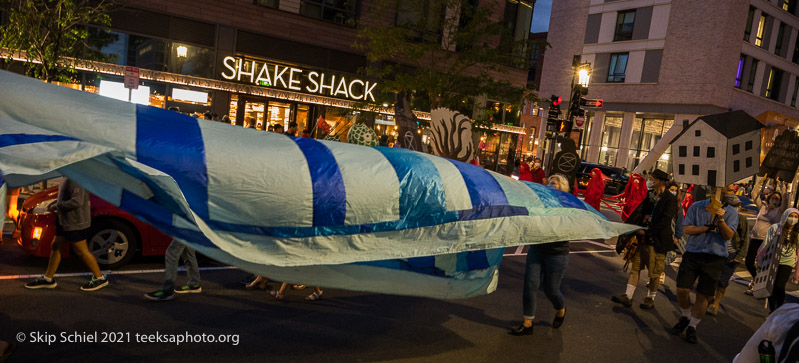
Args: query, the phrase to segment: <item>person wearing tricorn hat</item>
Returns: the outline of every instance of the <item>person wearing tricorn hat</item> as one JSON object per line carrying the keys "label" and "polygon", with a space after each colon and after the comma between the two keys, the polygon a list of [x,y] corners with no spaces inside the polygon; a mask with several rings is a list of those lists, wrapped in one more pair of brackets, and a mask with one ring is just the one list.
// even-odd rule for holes
{"label": "person wearing tricorn hat", "polygon": [[[677,289],[678,301],[682,315],[679,321],[672,329],[673,333],[679,335],[685,331],[685,340],[691,343],[697,343],[696,327],[707,310],[709,299],[714,296],[718,285],[723,266],[729,254],[727,242],[733,238],[738,226],[738,214],[734,207],[728,205],[714,206],[712,198],[696,202],[690,207],[684,221],[684,232],[687,236],[685,252],[677,274]],[[695,302],[692,307],[689,293],[698,279]]]}
{"label": "person wearing tricorn hat", "polygon": [[672,228],[672,222],[677,212],[678,205],[676,196],[667,189],[669,181],[668,174],[660,170],[656,170],[648,175],[647,186],[650,191],[647,198],[640,204],[638,213],[644,216],[641,224],[649,228],[638,232],[639,246],[637,251],[632,260],[632,265],[625,294],[612,297],[613,301],[628,307],[632,307],[632,297],[639,281],[640,272],[644,266],[648,269],[649,280],[647,296],[640,308],[649,309],[654,308],[654,302],[660,282],[660,275],[664,271],[666,254],[674,248],[674,234]]}

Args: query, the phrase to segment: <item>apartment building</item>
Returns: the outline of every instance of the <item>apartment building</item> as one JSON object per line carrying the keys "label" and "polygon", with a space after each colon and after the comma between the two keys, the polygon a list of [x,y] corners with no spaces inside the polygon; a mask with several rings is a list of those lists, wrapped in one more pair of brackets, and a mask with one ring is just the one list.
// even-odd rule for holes
{"label": "apartment building", "polygon": [[573,74],[571,66],[574,55],[579,55],[582,62],[591,62],[592,70],[588,98],[604,99],[603,108],[588,110],[586,126],[573,136],[579,139],[583,160],[634,170],[640,164],[643,169],[655,167],[671,171],[669,142],[682,128],[684,121],[692,121],[701,115],[737,110],[743,110],[762,121],[782,127],[799,126],[799,111],[796,100],[799,89],[799,22],[797,0],[713,0],[707,1],[667,0],[575,0],[553,3],[548,41],[552,46],[547,52],[540,87],[541,95],[568,95]]}

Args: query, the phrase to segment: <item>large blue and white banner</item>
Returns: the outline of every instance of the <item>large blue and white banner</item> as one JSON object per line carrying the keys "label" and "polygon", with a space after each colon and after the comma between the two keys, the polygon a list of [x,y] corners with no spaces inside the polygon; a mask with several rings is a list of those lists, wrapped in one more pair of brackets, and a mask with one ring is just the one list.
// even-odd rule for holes
{"label": "large blue and white banner", "polygon": [[357,290],[445,298],[461,298],[493,292],[504,247],[576,239],[609,238],[632,230],[636,227],[612,222],[575,197],[537,184],[517,181],[472,165],[402,149],[362,146],[303,138],[294,138],[198,119],[161,109],[133,104],[52,85],[6,72],[0,72],[0,171],[9,187],[22,186],[59,175],[70,177],[91,192],[213,258],[277,280]]}

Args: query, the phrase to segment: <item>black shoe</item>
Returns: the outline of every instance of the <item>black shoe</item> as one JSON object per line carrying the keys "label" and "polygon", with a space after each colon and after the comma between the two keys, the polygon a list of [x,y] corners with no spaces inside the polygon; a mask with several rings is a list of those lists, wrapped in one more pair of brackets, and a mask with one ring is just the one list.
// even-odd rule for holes
{"label": "black shoe", "polygon": [[530,335],[534,334],[533,333],[533,328],[532,324],[530,327],[525,327],[524,325],[520,325],[519,327],[513,329],[508,333],[515,336]]}
{"label": "black shoe", "polygon": [[642,309],[653,309],[654,307],[654,299],[650,297],[646,297],[643,303],[639,304]]}
{"label": "black shoe", "polygon": [[631,299],[625,294],[617,296],[613,296],[611,300],[614,302],[619,303],[625,306],[626,307],[632,307],[633,304]]}
{"label": "black shoe", "polygon": [[553,329],[554,328],[558,328],[562,325],[565,318],[566,313],[564,307],[564,315],[561,317],[557,317],[557,313],[552,324]]}
{"label": "black shoe", "polygon": [[104,275],[100,278],[98,278],[92,277],[92,278],[88,283],[83,286],[80,287],[81,290],[86,291],[95,291],[100,289],[106,286],[108,286],[109,283]]}
{"label": "black shoe", "polygon": [[697,337],[695,328],[689,326],[686,330],[685,333],[685,340],[690,343],[695,344],[697,343]]}
{"label": "black shoe", "polygon": [[54,288],[58,285],[57,284],[54,278],[49,281],[49,282],[43,277],[45,276],[41,276],[30,282],[23,285],[27,288],[31,289],[50,288],[50,289]]}
{"label": "black shoe", "polygon": [[245,279],[240,280],[240,283],[244,285],[247,285],[254,281],[256,279],[256,275],[255,274],[251,274],[244,278]]}
{"label": "black shoe", "polygon": [[681,317],[679,322],[672,328],[672,333],[676,335],[678,335],[682,333],[688,326],[690,322],[691,321],[687,318],[683,316],[684,317]]}

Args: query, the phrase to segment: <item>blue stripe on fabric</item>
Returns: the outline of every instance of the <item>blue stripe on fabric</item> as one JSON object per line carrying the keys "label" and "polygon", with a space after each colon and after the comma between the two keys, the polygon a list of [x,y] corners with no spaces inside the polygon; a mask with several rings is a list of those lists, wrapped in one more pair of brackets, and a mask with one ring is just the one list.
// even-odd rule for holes
{"label": "blue stripe on fabric", "polygon": [[536,183],[526,181],[522,183],[533,190],[546,208],[556,208],[561,207],[561,204],[559,198],[554,192],[560,192],[553,188]]}
{"label": "blue stripe on fabric", "polygon": [[78,139],[66,136],[60,135],[25,134],[4,134],[0,136],[0,147],[34,143],[47,142],[70,141],[79,141]]}
{"label": "blue stripe on fabric", "polygon": [[134,194],[123,189],[119,208],[133,215],[156,228],[165,234],[207,247],[211,248],[218,249],[204,234],[198,231],[172,226],[172,213],[168,211],[155,202],[144,199]]}
{"label": "blue stripe on fabric", "polygon": [[136,128],[136,145],[137,161],[161,171],[171,176],[178,184],[192,210],[205,220],[209,220],[208,197],[207,185],[208,181],[204,142],[197,119],[171,111],[136,104],[137,123]]}
{"label": "blue stripe on fabric", "polygon": [[311,177],[313,189],[313,226],[336,226],[344,224],[346,213],[346,195],[344,183],[340,170],[332,153],[325,145],[313,139],[299,137],[294,139],[306,158]]}
{"label": "blue stripe on fabric", "polygon": [[510,216],[529,215],[529,211],[525,207],[501,205],[499,206],[481,207],[468,210],[458,211],[459,215],[459,220],[463,221],[506,217]]}
{"label": "blue stripe on fabric", "polygon": [[485,250],[480,250],[478,251],[472,251],[466,252],[466,257],[468,269],[469,271],[476,270],[484,269],[489,267],[489,266]]}
{"label": "blue stripe on fabric", "polygon": [[448,214],[446,209],[444,185],[437,168],[429,159],[410,150],[394,148],[376,147],[375,149],[382,153],[393,167],[397,175],[400,185],[400,219],[411,224]]}
{"label": "blue stripe on fabric", "polygon": [[481,167],[447,159],[451,162],[458,168],[465,182],[471,198],[473,207],[478,207],[502,205],[509,205],[507,197],[499,184],[490,173]]}

